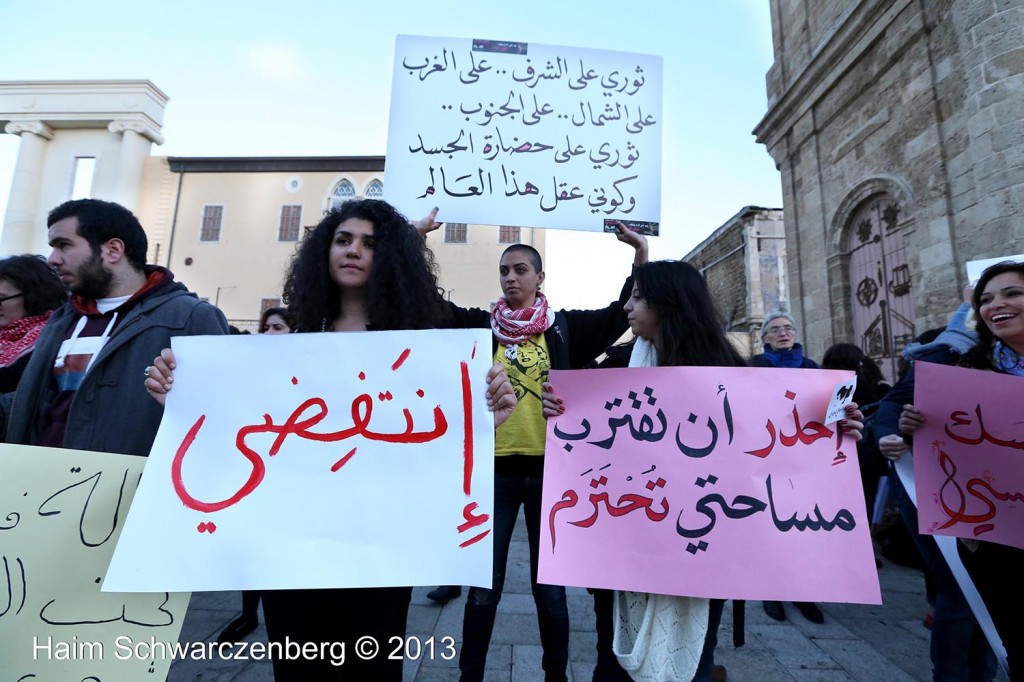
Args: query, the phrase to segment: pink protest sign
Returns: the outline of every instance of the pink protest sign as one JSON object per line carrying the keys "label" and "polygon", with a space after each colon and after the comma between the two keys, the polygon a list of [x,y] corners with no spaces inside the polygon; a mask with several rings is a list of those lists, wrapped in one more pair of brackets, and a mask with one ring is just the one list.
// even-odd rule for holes
{"label": "pink protest sign", "polygon": [[854,441],[822,423],[835,385],[849,378],[849,372],[784,369],[669,367],[551,372],[551,381],[566,407],[564,415],[548,421],[539,577],[540,582],[699,597],[870,603],[881,603]]}
{"label": "pink protest sign", "polygon": [[915,366],[916,377],[914,403],[925,417],[924,425],[914,436],[914,467],[920,532],[984,540],[1024,548],[1024,430],[1023,411],[1024,378],[921,362]]}

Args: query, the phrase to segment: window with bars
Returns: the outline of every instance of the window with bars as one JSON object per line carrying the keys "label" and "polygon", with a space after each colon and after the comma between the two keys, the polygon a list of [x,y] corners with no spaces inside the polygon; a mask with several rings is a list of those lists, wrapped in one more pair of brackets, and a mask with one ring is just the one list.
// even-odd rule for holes
{"label": "window with bars", "polygon": [[383,183],[378,180],[373,180],[367,187],[365,195],[368,198],[381,199],[383,196]]}
{"label": "window with bars", "polygon": [[205,242],[215,242],[220,240],[223,214],[223,205],[206,205],[203,209],[203,213],[201,227],[200,241]]}
{"label": "window with bars", "polygon": [[340,207],[347,200],[355,198],[356,194],[354,186],[349,180],[342,180],[337,186],[332,194],[330,207],[332,210]]}
{"label": "window with bars", "polygon": [[282,205],[281,209],[279,226],[278,241],[287,242],[298,241],[301,229],[301,220],[302,206],[298,204],[291,205]]}
{"label": "window with bars", "polygon": [[269,309],[274,308],[283,307],[281,298],[262,298],[260,308],[260,317]]}
{"label": "window with bars", "polygon": [[517,244],[521,242],[521,228],[517,226],[511,226],[503,225],[499,227],[499,231],[498,244]]}
{"label": "window with bars", "polygon": [[467,243],[467,223],[445,223],[445,228],[444,243]]}

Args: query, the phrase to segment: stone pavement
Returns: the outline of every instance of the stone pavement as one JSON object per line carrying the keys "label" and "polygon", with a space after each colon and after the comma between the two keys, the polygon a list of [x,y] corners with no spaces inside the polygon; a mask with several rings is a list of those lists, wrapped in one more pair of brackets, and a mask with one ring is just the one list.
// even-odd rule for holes
{"label": "stone pavement", "polygon": [[[765,615],[759,602],[748,602],[746,610],[746,644],[738,649],[732,645],[732,602],[726,604],[715,661],[727,667],[730,682],[926,682],[931,679],[927,630],[921,622],[927,610],[922,574],[886,561],[879,573],[884,605],[821,604],[826,620],[821,626],[808,622],[790,605],[786,611],[791,620],[776,623]],[[509,556],[508,575],[488,658],[487,682],[542,682],[541,651],[529,581],[529,556],[523,519],[520,515]],[[458,680],[457,659],[443,661],[441,639],[450,636],[459,644],[465,595],[440,608],[425,597],[430,587],[415,588],[408,623],[408,634],[436,640],[434,658],[425,657],[405,662],[405,682],[436,682]],[[240,612],[240,592],[194,593],[181,635],[182,642],[213,640],[223,626]],[[590,682],[595,658],[592,601],[584,589],[570,588],[568,597],[571,628],[569,681]],[[252,661],[185,661],[173,663],[168,678],[169,682],[257,682],[273,680],[270,663]],[[262,625],[246,639],[251,642],[267,639]]]}

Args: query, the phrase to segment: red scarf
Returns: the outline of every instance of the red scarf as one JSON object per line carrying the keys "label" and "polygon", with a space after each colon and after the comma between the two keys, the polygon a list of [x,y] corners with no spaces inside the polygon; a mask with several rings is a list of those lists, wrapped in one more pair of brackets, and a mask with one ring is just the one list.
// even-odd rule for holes
{"label": "red scarf", "polygon": [[22,318],[0,329],[0,367],[6,367],[13,363],[27,353],[31,352],[39,335],[53,312],[49,311],[41,315]]}
{"label": "red scarf", "polygon": [[546,297],[538,290],[534,305],[516,310],[511,309],[506,298],[502,297],[498,299],[491,313],[491,329],[501,345],[510,345],[523,343],[532,336],[543,333],[550,327],[554,320],[554,313],[549,309]]}

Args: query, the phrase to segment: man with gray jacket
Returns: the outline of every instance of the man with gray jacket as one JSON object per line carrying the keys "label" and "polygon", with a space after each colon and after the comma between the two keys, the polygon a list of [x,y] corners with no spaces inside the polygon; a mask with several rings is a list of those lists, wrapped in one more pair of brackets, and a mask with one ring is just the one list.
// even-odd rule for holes
{"label": "man with gray jacket", "polygon": [[218,335],[228,333],[227,323],[219,309],[199,300],[165,268],[145,264],[148,242],[141,224],[129,210],[115,203],[92,199],[69,200],[53,210],[48,217],[50,262],[71,294],[71,299],[55,312],[41,334],[16,391],[0,396],[0,427],[7,443],[69,448],[148,456],[164,409],[147,396],[143,385],[145,369],[175,335]]}

